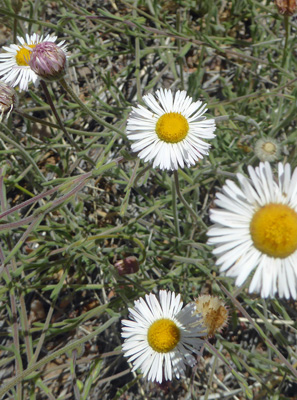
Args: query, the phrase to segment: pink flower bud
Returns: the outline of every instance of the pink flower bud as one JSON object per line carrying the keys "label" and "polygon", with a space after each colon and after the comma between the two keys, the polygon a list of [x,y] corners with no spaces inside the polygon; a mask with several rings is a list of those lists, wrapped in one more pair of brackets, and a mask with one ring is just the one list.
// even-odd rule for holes
{"label": "pink flower bud", "polygon": [[64,50],[53,42],[43,42],[36,45],[32,50],[32,54],[29,61],[29,65],[32,70],[41,78],[45,80],[58,80],[65,75],[66,63],[66,54]]}
{"label": "pink flower bud", "polygon": [[127,257],[122,260],[117,261],[114,265],[120,275],[126,275],[136,273],[139,269],[139,264],[137,258],[134,256],[131,256]]}
{"label": "pink flower bud", "polygon": [[4,114],[7,114],[7,118],[16,104],[17,102],[17,96],[15,90],[10,86],[4,82],[0,80],[0,121],[1,121]]}

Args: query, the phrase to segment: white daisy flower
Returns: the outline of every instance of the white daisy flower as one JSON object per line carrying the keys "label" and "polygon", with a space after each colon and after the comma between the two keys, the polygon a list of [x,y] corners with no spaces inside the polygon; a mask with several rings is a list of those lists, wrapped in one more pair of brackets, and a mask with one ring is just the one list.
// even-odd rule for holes
{"label": "white daisy flower", "polygon": [[249,289],[250,292],[259,292],[263,298],[274,297],[278,291],[279,296],[287,298],[291,296],[296,300],[297,294],[297,167],[291,176],[290,164],[278,164],[278,181],[274,179],[270,164],[261,162],[258,168],[248,167],[250,179],[248,179],[241,174],[237,174],[240,188],[231,180],[227,180],[221,193],[217,193],[215,203],[219,208],[210,211],[210,218],[215,224],[208,232],[209,239],[208,243],[216,247],[212,252],[218,257],[217,264],[221,266],[220,270],[228,276],[236,277],[235,285],[241,286],[253,270],[255,270]]}
{"label": "white daisy flower", "polygon": [[174,97],[171,90],[161,89],[156,92],[157,99],[151,94],[144,96],[143,99],[149,109],[139,105],[133,108],[131,113],[127,122],[127,137],[134,142],[131,147],[133,151],[139,152],[138,156],[145,161],[153,161],[153,167],[158,167],[163,170],[176,170],[180,167],[193,165],[206,154],[207,156],[210,145],[202,139],[211,139],[215,137],[214,132],[216,128],[214,119],[207,119],[203,115],[207,110],[206,105],[200,101],[194,102],[191,97],[187,96],[186,91],[177,91]]}
{"label": "white daisy flower", "polygon": [[173,375],[179,378],[185,375],[185,365],[195,366],[196,360],[191,353],[198,353],[204,341],[199,338],[206,334],[203,326],[202,326],[200,314],[195,314],[196,310],[195,303],[189,304],[182,309],[183,303],[180,298],[180,293],[176,297],[175,293],[162,290],[159,293],[160,303],[154,294],[145,295],[145,299],[141,298],[135,302],[134,308],[129,308],[130,314],[130,320],[123,320],[122,336],[125,340],[122,347],[126,357],[129,357],[128,361],[134,364],[133,370],[140,368],[144,376],[151,381],[156,381],[160,383],[164,380],[172,380]]}
{"label": "white daisy flower", "polygon": [[[57,36],[48,35],[44,38],[36,33],[30,36],[26,33],[26,38],[18,37],[17,38],[20,44],[13,44],[8,47],[3,46],[3,48],[6,52],[0,54],[0,75],[2,80],[13,87],[19,85],[20,91],[24,90],[24,91],[28,90],[28,86],[30,82],[37,83],[38,77],[35,72],[33,72],[29,65],[30,58],[32,53],[32,49],[38,44],[46,42],[56,42]],[[66,52],[66,46],[63,41],[57,44],[57,45]]]}

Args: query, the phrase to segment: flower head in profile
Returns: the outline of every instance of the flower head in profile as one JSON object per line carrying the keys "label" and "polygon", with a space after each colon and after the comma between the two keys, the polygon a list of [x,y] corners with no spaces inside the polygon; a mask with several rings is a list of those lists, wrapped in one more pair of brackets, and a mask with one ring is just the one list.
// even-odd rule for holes
{"label": "flower head in profile", "polygon": [[[27,33],[26,38],[18,37],[19,44],[13,44],[8,47],[2,47],[6,51],[0,54],[0,75],[2,80],[12,86],[12,87],[19,86],[20,91],[24,91],[28,90],[28,86],[30,82],[37,83],[38,77],[34,71],[30,68],[29,63],[32,54],[32,50],[39,44],[45,42],[56,42],[57,37],[55,36],[48,35],[44,38],[38,34],[34,34],[30,36]],[[66,52],[66,45],[64,45],[64,40],[56,45]]]}
{"label": "flower head in profile", "polygon": [[128,361],[133,363],[133,370],[140,368],[144,376],[151,381],[156,381],[160,383],[165,380],[171,380],[174,376],[178,378],[185,375],[186,364],[192,366],[197,362],[192,353],[198,354],[204,341],[199,338],[203,336],[204,328],[201,324],[201,316],[195,312],[196,308],[194,303],[189,304],[182,309],[183,304],[180,298],[180,293],[176,297],[175,293],[162,290],[159,293],[159,302],[154,294],[145,295],[145,299],[141,298],[135,302],[134,308],[129,308],[130,314],[130,319],[122,321],[122,336],[125,340],[122,347],[126,357],[128,357]]}
{"label": "flower head in profile", "polygon": [[66,51],[56,44],[52,42],[47,42],[43,42],[38,44],[33,48],[29,63],[30,68],[41,78],[47,80],[58,80],[65,75],[67,57],[66,59]]}
{"label": "flower head in profile", "polygon": [[206,328],[206,335],[209,337],[213,336],[216,332],[220,331],[227,323],[228,319],[228,311],[223,301],[216,296],[206,295],[201,295],[195,300],[196,310],[197,313],[201,314],[203,323]]}
{"label": "flower head in profile", "polygon": [[218,208],[211,210],[210,215],[211,220],[215,225],[208,230],[208,243],[215,246],[213,252],[217,257],[217,264],[221,266],[220,270],[228,276],[236,277],[235,285],[241,286],[252,272],[255,271],[249,287],[249,292],[258,292],[263,297],[273,297],[278,293],[279,297],[292,298],[297,299],[297,167],[291,175],[291,168],[289,164],[278,164],[278,180],[274,179],[270,164],[261,162],[258,168],[248,167],[250,180],[241,174],[237,174],[240,187],[230,180],[226,181],[221,193],[217,193],[215,202]]}
{"label": "flower head in profile", "polygon": [[143,100],[148,108],[139,105],[133,108],[127,123],[127,135],[130,140],[133,141],[132,150],[138,152],[138,156],[145,161],[153,161],[153,167],[158,167],[162,170],[176,170],[180,167],[193,165],[206,154],[207,156],[210,144],[204,141],[215,138],[214,132],[216,128],[214,119],[207,119],[203,115],[207,110],[206,105],[199,101],[195,102],[187,95],[186,91],[177,91],[174,96],[170,90],[159,89],[156,93],[156,98],[151,94],[144,96]]}
{"label": "flower head in profile", "polygon": [[7,115],[7,119],[9,117],[10,113],[16,104],[17,102],[17,96],[15,90],[4,82],[0,81],[0,121],[2,121],[3,117],[3,115]]}
{"label": "flower head in profile", "polygon": [[271,162],[276,160],[279,158],[280,154],[280,146],[277,141],[273,138],[262,138],[258,140],[257,141],[255,145],[255,152],[256,156],[261,160],[259,161],[267,161]]}

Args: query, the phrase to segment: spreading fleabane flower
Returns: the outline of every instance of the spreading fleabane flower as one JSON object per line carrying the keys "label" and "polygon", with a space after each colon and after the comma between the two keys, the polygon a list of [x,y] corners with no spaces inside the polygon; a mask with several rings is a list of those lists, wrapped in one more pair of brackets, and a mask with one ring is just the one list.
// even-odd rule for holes
{"label": "spreading fleabane flower", "polygon": [[66,65],[66,52],[59,46],[52,42],[43,42],[38,44],[33,48],[29,63],[30,68],[41,78],[47,80],[58,80],[65,75]]}
{"label": "spreading fleabane flower", "polygon": [[246,280],[251,272],[255,270],[249,289],[250,292],[258,292],[263,297],[274,297],[278,291],[279,296],[287,298],[291,296],[296,300],[297,294],[297,167],[291,176],[290,164],[278,164],[278,180],[274,179],[270,164],[261,162],[258,168],[248,167],[250,179],[248,179],[241,174],[236,174],[241,187],[238,187],[232,180],[227,180],[221,193],[217,193],[215,203],[219,208],[210,211],[210,218],[215,224],[208,232],[209,239],[208,243],[216,247],[212,252],[218,257],[217,264],[221,266],[220,270],[229,276],[236,277],[236,285],[241,286]]}
{"label": "spreading fleabane flower", "polygon": [[172,380],[173,376],[179,378],[185,375],[185,370],[186,364],[192,366],[197,362],[192,353],[198,354],[204,341],[199,338],[206,334],[201,323],[201,316],[196,313],[196,308],[194,303],[189,304],[182,309],[183,303],[180,298],[180,293],[176,297],[175,293],[162,290],[159,293],[159,302],[154,294],[145,295],[145,299],[141,298],[135,302],[134,308],[129,308],[130,314],[130,320],[123,320],[122,335],[125,340],[122,347],[126,357],[129,357],[128,361],[134,364],[133,370],[140,368],[144,376],[151,381],[156,381],[160,383],[164,380]]}
{"label": "spreading fleabane flower", "polygon": [[7,114],[7,118],[9,117],[10,113],[16,104],[17,102],[17,96],[15,91],[12,87],[1,81],[0,82],[0,121],[2,121],[3,115]]}
{"label": "spreading fleabane flower", "polygon": [[[6,52],[0,54],[0,74],[2,80],[14,87],[18,85],[20,90],[28,90],[28,86],[30,82],[36,83],[38,77],[34,71],[30,68],[29,63],[32,54],[32,50],[37,45],[44,42],[56,42],[57,36],[48,35],[44,38],[38,34],[34,34],[30,36],[27,34],[25,39],[21,37],[17,37],[20,44],[13,44],[8,47],[2,47]],[[66,45],[64,45],[64,40],[56,45],[59,47],[66,53]]]}
{"label": "spreading fleabane flower", "polygon": [[127,122],[127,135],[129,139],[133,141],[132,150],[138,152],[138,156],[145,161],[153,161],[153,167],[158,167],[163,170],[176,170],[181,167],[194,165],[199,159],[208,154],[208,150],[210,146],[204,139],[211,139],[215,137],[214,132],[216,128],[214,119],[207,119],[203,115],[207,110],[206,105],[200,101],[194,102],[191,97],[187,96],[186,91],[177,91],[174,96],[170,90],[159,89],[156,93],[157,100],[152,94],[145,95],[143,99],[148,109],[140,105],[133,107],[132,111]]}

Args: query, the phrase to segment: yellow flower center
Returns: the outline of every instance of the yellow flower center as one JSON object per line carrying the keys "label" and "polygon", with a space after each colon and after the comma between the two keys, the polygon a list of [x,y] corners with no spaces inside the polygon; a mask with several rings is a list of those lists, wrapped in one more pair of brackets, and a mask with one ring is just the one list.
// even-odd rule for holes
{"label": "yellow flower center", "polygon": [[184,116],[179,113],[174,112],[170,112],[162,115],[157,122],[156,127],[156,132],[159,138],[163,141],[170,143],[175,143],[179,142],[184,139],[187,135],[189,130],[189,125],[187,120]]}
{"label": "yellow flower center", "polygon": [[297,214],[293,209],[286,205],[280,204],[275,204],[271,203],[258,210],[254,215],[250,224],[250,231],[255,247],[263,253],[275,258],[285,258],[297,250]]}
{"label": "yellow flower center", "polygon": [[264,143],[262,147],[263,151],[265,151],[267,153],[272,155],[276,153],[276,146],[275,144],[270,142],[265,142],[267,143]]}
{"label": "yellow flower center", "polygon": [[176,324],[172,320],[164,318],[156,321],[151,325],[148,331],[148,337],[147,335],[149,345],[157,352],[161,353],[165,353],[169,352],[174,349],[179,342],[180,338],[180,331]]}
{"label": "yellow flower center", "polygon": [[[16,59],[16,63],[20,66],[27,66],[31,56],[31,51],[26,48],[22,46],[23,47],[19,47],[19,49],[15,58]],[[29,45],[25,44],[24,46],[31,47],[29,48],[33,48],[37,45],[33,44]]]}

